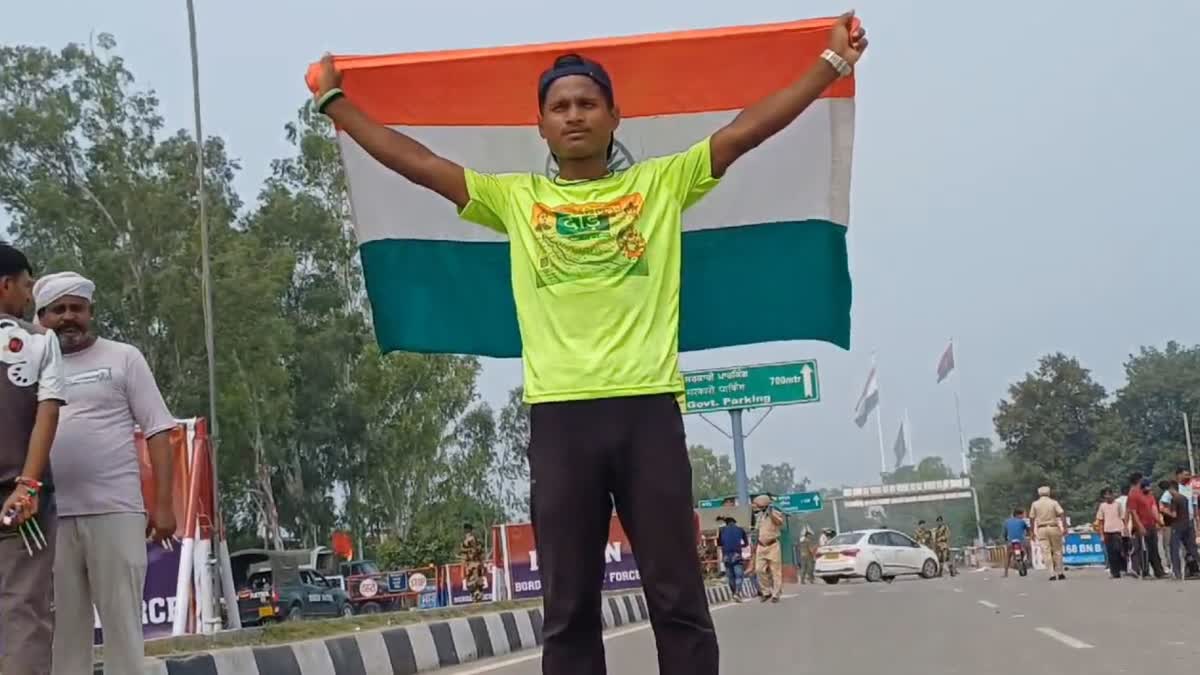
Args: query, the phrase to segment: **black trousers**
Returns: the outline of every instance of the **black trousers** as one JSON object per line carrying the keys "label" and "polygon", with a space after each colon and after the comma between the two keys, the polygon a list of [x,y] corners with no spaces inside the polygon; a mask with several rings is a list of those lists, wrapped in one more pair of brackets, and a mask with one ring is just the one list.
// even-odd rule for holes
{"label": "black trousers", "polygon": [[606,670],[602,631],[601,595],[610,521],[614,505],[630,542],[639,568],[658,651],[659,672],[664,675],[717,675],[718,646],[707,602],[698,552],[691,488],[691,476],[681,412],[673,395],[659,395],[571,402],[536,404],[531,408],[529,457],[531,477],[531,506],[544,598],[543,675],[604,675]]}
{"label": "black trousers", "polygon": [[1104,533],[1103,537],[1106,548],[1106,555],[1110,574],[1115,578],[1119,578],[1125,568],[1125,559],[1123,547],[1123,538],[1121,533]]}
{"label": "black trousers", "polygon": [[1183,578],[1191,575],[1184,573],[1189,565],[1189,560],[1194,561],[1200,559],[1200,553],[1195,542],[1195,527],[1189,524],[1181,529],[1171,528],[1170,551],[1173,573],[1176,578]]}
{"label": "black trousers", "polygon": [[1159,549],[1159,544],[1157,528],[1147,528],[1141,536],[1134,537],[1134,568],[1141,576],[1145,577],[1153,573],[1155,577],[1161,577],[1165,575]]}

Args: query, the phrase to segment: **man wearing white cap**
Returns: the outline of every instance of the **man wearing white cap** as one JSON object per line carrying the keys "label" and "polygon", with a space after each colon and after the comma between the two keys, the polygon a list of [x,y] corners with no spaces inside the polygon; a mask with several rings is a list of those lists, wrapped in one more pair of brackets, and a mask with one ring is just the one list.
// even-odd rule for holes
{"label": "man wearing white cap", "polygon": [[1039,497],[1032,505],[1029,511],[1030,519],[1033,525],[1033,536],[1039,543],[1051,572],[1050,581],[1064,580],[1063,547],[1064,536],[1067,530],[1064,510],[1060,504],[1051,497],[1051,487],[1043,486],[1038,489]]}
{"label": "man wearing white cap", "polygon": [[753,510],[757,520],[757,542],[755,550],[755,572],[760,584],[761,602],[780,602],[783,587],[781,547],[780,543],[781,529],[784,524],[784,516],[773,504],[772,496],[760,495],[753,500]]}
{"label": "man wearing white cap", "polygon": [[[51,455],[57,488],[59,523],[54,578],[56,625],[53,647],[54,675],[90,675],[93,671],[93,604],[102,623],[105,675],[141,673],[144,654],[142,603],[147,562],[145,538],[161,541],[174,535],[176,527],[171,491],[172,459],[168,432],[177,426],[161,395],[145,358],[135,346],[97,337],[91,330],[94,283],[73,272],[45,276],[34,285],[34,302],[39,323],[58,334],[64,355],[66,383],[73,405],[64,409]],[[143,504],[138,453],[134,441],[135,425],[140,427],[147,441],[155,478],[154,504]]]}

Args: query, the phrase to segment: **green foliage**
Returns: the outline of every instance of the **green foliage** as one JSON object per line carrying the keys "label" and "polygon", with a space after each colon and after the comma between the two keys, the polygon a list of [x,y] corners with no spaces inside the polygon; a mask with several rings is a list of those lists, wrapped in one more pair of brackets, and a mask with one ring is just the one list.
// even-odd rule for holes
{"label": "green foliage", "polygon": [[726,455],[718,455],[711,449],[702,445],[691,445],[688,451],[692,472],[692,492],[695,500],[727,497],[736,493],[736,480],[730,457]]}
{"label": "green foliage", "polygon": [[1117,392],[1117,399],[1114,406],[1124,425],[1133,453],[1133,468],[1160,476],[1173,472],[1176,466],[1188,466],[1183,415],[1188,413],[1194,432],[1200,419],[1200,346],[1184,347],[1171,340],[1162,350],[1152,347],[1144,347],[1124,364],[1128,384]]}
{"label": "green foliage", "polygon": [[[215,302],[222,507],[235,544],[328,544],[331,529],[350,528],[361,546],[386,548],[399,541],[405,563],[421,564],[454,560],[463,521],[482,527],[523,514],[524,450],[528,435],[528,413],[516,391],[498,416],[477,398],[478,361],[470,357],[380,354],[373,338],[352,231],[345,179],[330,124],[305,104],[283,133],[293,152],[275,161],[255,201],[246,210],[232,186],[238,167],[219,138],[204,139],[206,195]],[[45,273],[73,268],[97,281],[97,332],[138,346],[145,354],[172,409],[180,416],[207,415],[206,361],[200,305],[198,202],[195,197],[195,143],[185,131],[166,132],[154,92],[138,86],[106,34],[90,46],[70,45],[59,51],[24,46],[0,47],[0,201],[11,218],[11,235]]]}
{"label": "green foliage", "polygon": [[917,466],[908,465],[900,466],[893,472],[884,474],[883,479],[884,484],[908,483],[941,480],[945,480],[954,477],[953,471],[946,466],[943,459],[938,456],[932,456],[922,459]]}
{"label": "green foliage", "polygon": [[789,463],[785,462],[777,465],[767,464],[762,465],[758,474],[750,480],[750,488],[752,492],[764,492],[776,495],[780,495],[806,491],[810,482],[806,477],[797,482],[795,478],[795,470]]}
{"label": "green foliage", "polygon": [[994,528],[1016,507],[1027,508],[1040,485],[1050,485],[1075,524],[1090,522],[1103,488],[1124,488],[1130,473],[1138,470],[1154,480],[1168,476],[1179,466],[1187,466],[1183,414],[1200,415],[1200,347],[1185,347],[1169,341],[1164,348],[1144,347],[1125,363],[1126,384],[1110,398],[1077,360],[1062,354],[1047,355],[1039,361],[1038,368],[1009,389],[1009,398],[999,404],[995,428],[1004,448],[993,452],[983,438],[972,440],[972,478],[979,489],[984,523]]}

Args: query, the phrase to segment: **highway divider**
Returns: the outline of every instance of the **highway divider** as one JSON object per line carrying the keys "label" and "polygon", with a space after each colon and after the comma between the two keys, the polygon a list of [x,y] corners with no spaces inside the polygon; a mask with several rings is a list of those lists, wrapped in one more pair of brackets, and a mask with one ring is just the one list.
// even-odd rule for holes
{"label": "highway divider", "polygon": [[[378,630],[371,630],[281,645],[242,647],[147,660],[143,675],[354,675],[385,673],[409,675],[537,648],[542,644],[543,613],[539,606]],[[644,594],[637,592],[605,596],[602,607],[605,630],[649,621],[648,608]],[[732,600],[729,587],[723,585],[707,587],[709,605],[723,604]]]}

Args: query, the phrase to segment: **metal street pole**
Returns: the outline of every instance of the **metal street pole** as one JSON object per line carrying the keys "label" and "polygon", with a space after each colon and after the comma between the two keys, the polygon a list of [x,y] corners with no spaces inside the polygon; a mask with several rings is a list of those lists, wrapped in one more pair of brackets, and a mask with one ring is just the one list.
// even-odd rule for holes
{"label": "metal street pole", "polygon": [[981,516],[977,489],[971,486],[971,490],[974,506],[974,511],[976,519],[977,529],[977,538],[976,540],[978,548],[984,546],[984,539],[981,526]]}
{"label": "metal street pole", "polygon": [[213,530],[214,554],[217,558],[222,580],[221,586],[227,609],[229,628],[241,628],[240,613],[236,611],[237,599],[233,588],[228,548],[224,536],[219,497],[219,454],[220,437],[217,413],[217,397],[213,300],[208,224],[206,216],[205,174],[198,55],[198,44],[193,0],[186,0],[190,45],[196,150],[196,169],[198,212],[201,243],[201,262],[202,304],[208,380],[210,458],[213,487]]}
{"label": "metal street pole", "polygon": [[1185,433],[1186,446],[1188,454],[1189,464],[1189,469],[1194,476],[1196,469],[1192,441],[1190,430],[1190,423],[1188,414],[1183,412],[1183,418]]}
{"label": "metal street pole", "polygon": [[734,453],[738,506],[744,507],[749,505],[749,492],[744,443],[745,437],[743,431],[742,418],[743,410],[739,409],[729,410],[731,421],[731,432]]}

